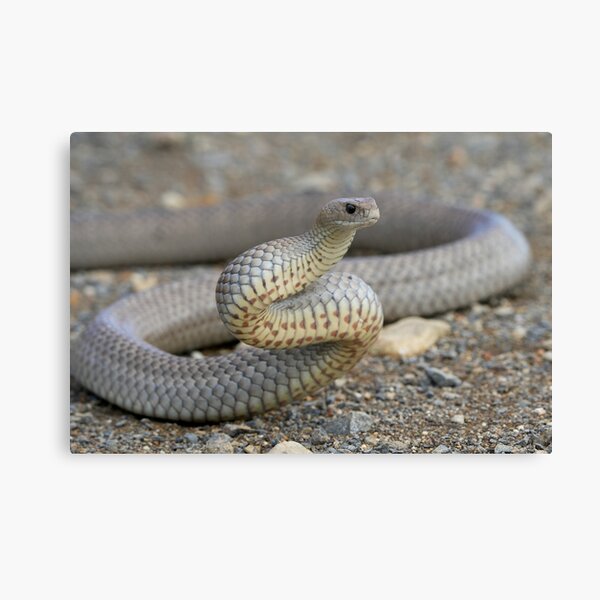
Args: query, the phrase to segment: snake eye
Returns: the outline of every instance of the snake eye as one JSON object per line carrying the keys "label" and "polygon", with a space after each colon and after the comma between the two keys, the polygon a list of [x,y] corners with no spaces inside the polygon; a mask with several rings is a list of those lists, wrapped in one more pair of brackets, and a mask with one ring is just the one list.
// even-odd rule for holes
{"label": "snake eye", "polygon": [[355,213],[356,209],[356,207],[354,204],[348,203],[345,206],[346,211],[348,214],[352,214]]}

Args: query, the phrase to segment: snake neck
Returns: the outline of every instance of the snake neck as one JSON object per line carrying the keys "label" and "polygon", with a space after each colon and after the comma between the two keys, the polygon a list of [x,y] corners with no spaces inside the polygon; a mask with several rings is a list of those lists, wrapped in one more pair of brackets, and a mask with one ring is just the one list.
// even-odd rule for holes
{"label": "snake neck", "polygon": [[320,277],[342,259],[347,252],[354,238],[356,230],[329,226],[316,225],[313,229],[305,234],[308,249],[296,260],[296,264],[300,264],[303,268],[299,280],[301,284],[300,290]]}
{"label": "snake neck", "polygon": [[242,341],[255,345],[262,345],[255,334],[259,330],[268,330],[274,326],[271,313],[279,303],[297,296],[329,270],[345,255],[355,235],[354,229],[317,224],[309,231],[299,236],[276,240],[259,245],[245,252],[229,263],[219,278],[216,291],[217,307],[221,318],[230,332]]}

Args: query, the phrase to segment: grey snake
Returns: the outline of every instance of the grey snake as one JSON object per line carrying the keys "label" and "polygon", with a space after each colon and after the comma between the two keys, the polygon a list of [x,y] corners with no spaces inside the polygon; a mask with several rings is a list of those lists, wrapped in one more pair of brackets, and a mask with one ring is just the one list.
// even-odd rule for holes
{"label": "grey snake", "polygon": [[[73,344],[70,369],[77,380],[100,397],[139,415],[200,423],[245,418],[313,393],[360,361],[384,322],[410,315],[430,315],[463,306],[506,290],[524,277],[531,261],[527,240],[506,218],[491,212],[425,202],[407,203],[390,194],[371,198],[334,199],[321,208],[314,197],[271,200],[260,197],[185,210],[150,209],[118,215],[74,212],[71,219],[71,268],[93,268],[123,265],[219,261],[238,255],[222,272],[208,268],[188,278],[124,297],[99,313]],[[178,354],[226,342],[236,338],[253,346],[227,354],[199,359]],[[364,255],[341,260],[352,242]]]}

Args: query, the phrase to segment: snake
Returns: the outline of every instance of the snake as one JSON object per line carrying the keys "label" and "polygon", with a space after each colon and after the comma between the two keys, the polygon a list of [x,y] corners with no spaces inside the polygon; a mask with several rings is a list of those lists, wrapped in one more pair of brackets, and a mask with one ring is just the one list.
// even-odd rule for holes
{"label": "snake", "polygon": [[[377,198],[339,198],[323,204],[315,197],[270,198],[258,196],[183,210],[149,209],[116,214],[76,210],[71,217],[71,267],[78,270],[138,264],[166,264],[221,261],[237,255],[224,269],[200,269],[179,280],[127,295],[98,313],[71,346],[71,374],[89,391],[128,411],[147,417],[202,424],[248,418],[311,395],[357,365],[381,331],[384,322],[414,315],[428,316],[464,306],[508,290],[524,278],[531,265],[531,250],[525,237],[506,217],[494,212],[425,201],[408,202],[395,193],[382,194]],[[219,345],[236,339],[243,343],[235,352],[198,357],[186,355],[191,350]],[[351,244],[360,251],[358,256],[345,257]]]}

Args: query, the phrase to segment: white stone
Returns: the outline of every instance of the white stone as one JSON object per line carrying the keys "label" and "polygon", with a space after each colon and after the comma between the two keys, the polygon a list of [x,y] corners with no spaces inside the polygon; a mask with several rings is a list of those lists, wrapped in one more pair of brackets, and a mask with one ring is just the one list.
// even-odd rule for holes
{"label": "white stone", "polygon": [[168,191],[163,193],[160,200],[161,204],[166,208],[174,210],[180,209],[185,207],[187,203],[185,197],[181,194],[175,191]]}
{"label": "white stone", "polygon": [[153,274],[145,275],[138,273],[133,273],[131,277],[131,284],[133,288],[136,292],[140,292],[155,286],[158,282],[158,277]]}
{"label": "white stone", "polygon": [[311,454],[313,453],[301,444],[297,442],[293,441],[285,441],[279,443],[269,451],[269,453],[278,454]]}
{"label": "white stone", "polygon": [[386,355],[404,358],[421,354],[435,344],[437,340],[449,333],[451,329],[450,325],[444,321],[417,317],[408,317],[385,327],[368,352],[373,355]]}

